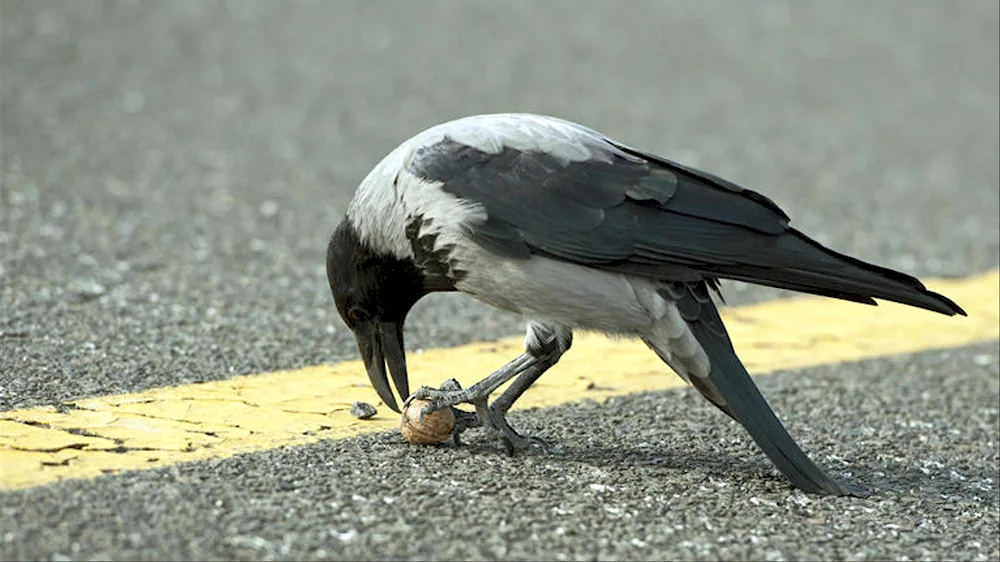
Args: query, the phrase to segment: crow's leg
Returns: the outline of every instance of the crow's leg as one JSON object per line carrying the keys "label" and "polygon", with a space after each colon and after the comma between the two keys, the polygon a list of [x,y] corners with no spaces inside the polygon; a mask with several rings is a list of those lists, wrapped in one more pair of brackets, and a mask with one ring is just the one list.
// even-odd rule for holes
{"label": "crow's leg", "polygon": [[[455,445],[461,445],[460,435],[468,429],[478,427],[482,425],[476,413],[464,410],[452,406],[450,407],[455,418],[455,424],[452,431],[452,435]],[[438,390],[445,391],[454,391],[461,390],[461,385],[456,379],[452,378],[443,382]]]}
{"label": "crow's leg", "polygon": [[[522,436],[512,428],[506,419],[506,413],[515,401],[548,369],[555,364],[572,343],[572,332],[568,329],[532,322],[528,324],[525,342],[526,351],[503,367],[467,389],[460,389],[449,381],[448,388],[436,389],[422,387],[406,400],[407,405],[411,399],[431,399],[433,403],[423,408],[422,415],[461,403],[470,403],[476,407],[478,423],[471,423],[467,420],[456,426],[456,436],[465,428],[480,425],[490,428],[495,432],[509,453],[526,449],[533,445],[550,450],[547,444],[540,439]],[[487,402],[490,394],[514,376],[518,377],[491,406]]]}
{"label": "crow's leg", "polygon": [[488,406],[488,414],[492,426],[497,429],[499,437],[509,454],[536,446],[547,452],[557,452],[557,450],[544,440],[531,436],[523,436],[511,427],[506,418],[507,413],[517,399],[550,368],[556,364],[563,353],[569,349],[572,343],[572,332],[567,330],[561,333],[554,333],[547,339],[543,345],[545,349],[542,355],[545,359],[522,372],[506,390]]}
{"label": "crow's leg", "polygon": [[537,358],[526,352],[522,354],[493,373],[468,388],[453,388],[437,389],[425,386],[418,388],[404,403],[404,409],[414,399],[431,400],[431,404],[424,407],[421,413],[425,415],[441,409],[454,406],[461,403],[467,403],[475,405],[478,401],[484,401],[500,386],[509,380],[537,362]]}

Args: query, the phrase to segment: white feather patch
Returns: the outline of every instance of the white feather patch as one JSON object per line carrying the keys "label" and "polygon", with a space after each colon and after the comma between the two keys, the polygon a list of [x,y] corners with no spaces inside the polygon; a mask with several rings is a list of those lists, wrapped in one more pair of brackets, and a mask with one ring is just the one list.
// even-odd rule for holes
{"label": "white feather patch", "polygon": [[508,147],[520,150],[545,152],[564,162],[596,159],[609,163],[613,154],[626,158],[632,158],[618,149],[600,134],[580,125],[552,117],[527,114],[493,114],[468,117],[444,123],[431,128],[402,143],[378,163],[360,184],[347,211],[347,216],[363,240],[375,249],[403,258],[409,258],[413,255],[405,232],[407,221],[416,214],[434,219],[428,229],[439,235],[438,245],[457,243],[465,229],[486,218],[485,211],[477,203],[460,199],[441,190],[439,183],[423,181],[408,172],[407,168],[416,150],[437,143],[445,137],[485,152],[495,154]]}
{"label": "white feather patch", "polygon": [[412,140],[414,149],[434,144],[446,137],[465,145],[490,154],[497,154],[507,147],[523,151],[534,151],[547,153],[564,163],[593,159],[610,163],[612,153],[624,158],[631,158],[613,145],[603,136],[595,131],[571,122],[552,117],[528,114],[490,114],[462,118],[435,126],[415,136]]}

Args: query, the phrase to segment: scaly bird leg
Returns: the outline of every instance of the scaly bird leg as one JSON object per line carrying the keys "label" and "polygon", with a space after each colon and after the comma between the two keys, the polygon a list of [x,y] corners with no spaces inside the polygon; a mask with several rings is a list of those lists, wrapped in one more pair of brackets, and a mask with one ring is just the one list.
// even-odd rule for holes
{"label": "scaly bird leg", "polygon": [[[432,403],[423,409],[422,416],[445,407],[452,407],[455,411],[464,415],[458,419],[454,436],[457,443],[459,434],[467,428],[481,425],[493,430],[509,454],[537,446],[550,453],[555,450],[539,438],[523,436],[513,429],[506,418],[506,413],[517,399],[545,372],[555,364],[572,343],[572,331],[529,322],[526,340],[526,351],[503,367],[467,389],[461,389],[456,381],[447,381],[440,390],[423,386],[407,399],[404,408],[412,399],[432,399]],[[468,419],[468,413],[453,408],[458,403],[471,403],[477,408],[477,424]],[[489,395],[514,376],[518,377],[492,405],[487,404]]]}
{"label": "scaly bird leg", "polygon": [[477,412],[480,418],[485,416],[490,420],[490,424],[496,431],[500,440],[509,455],[513,455],[517,452],[527,450],[533,447],[537,447],[548,453],[556,453],[560,451],[541,438],[523,435],[519,433],[511,426],[506,418],[506,414],[514,402],[543,374],[557,362],[551,359],[547,361],[539,362],[523,372],[506,390],[482,412],[477,406]]}

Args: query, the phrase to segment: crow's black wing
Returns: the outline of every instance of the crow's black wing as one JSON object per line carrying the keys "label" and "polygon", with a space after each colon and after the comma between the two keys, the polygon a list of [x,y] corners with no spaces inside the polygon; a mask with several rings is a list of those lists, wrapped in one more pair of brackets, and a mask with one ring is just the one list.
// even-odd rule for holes
{"label": "crow's black wing", "polygon": [[[890,300],[946,314],[965,314],[952,300],[928,290],[914,277],[834,252],[789,226],[789,217],[768,198],[714,176],[601,138],[588,136],[586,144],[594,154],[588,159],[570,160],[539,149],[524,150],[508,146],[491,153],[445,138],[417,149],[408,162],[408,172],[424,179],[441,182],[442,190],[483,206],[488,220],[468,227],[474,239],[493,253],[523,259],[536,254],[592,267],[666,280],[693,281],[716,278],[728,278],[875,305],[874,297]],[[593,135],[591,131],[580,129],[580,135]]]}

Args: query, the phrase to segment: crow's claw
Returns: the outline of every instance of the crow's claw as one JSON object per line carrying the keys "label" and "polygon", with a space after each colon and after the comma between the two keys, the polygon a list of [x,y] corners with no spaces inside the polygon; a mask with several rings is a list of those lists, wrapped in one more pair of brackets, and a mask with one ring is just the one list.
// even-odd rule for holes
{"label": "crow's claw", "polygon": [[564,451],[559,448],[540,438],[533,436],[528,436],[518,433],[509,423],[504,414],[491,407],[489,409],[490,426],[496,433],[497,437],[506,451],[510,456],[536,448],[547,454],[560,454]]}
{"label": "crow's claw", "polygon": [[[521,435],[509,423],[506,418],[506,412],[487,404],[488,396],[482,396],[475,388],[463,389],[456,379],[450,379],[437,388],[422,386],[404,401],[404,409],[414,400],[428,400],[432,402],[422,408],[420,414],[421,418],[441,409],[450,408],[455,416],[455,426],[452,436],[456,444],[461,444],[460,435],[469,428],[484,427],[493,433],[510,456],[536,448],[548,454],[561,454],[561,450],[540,438]],[[458,403],[471,403],[477,408],[475,413],[455,408]]]}

